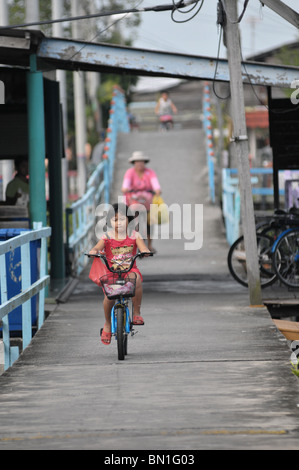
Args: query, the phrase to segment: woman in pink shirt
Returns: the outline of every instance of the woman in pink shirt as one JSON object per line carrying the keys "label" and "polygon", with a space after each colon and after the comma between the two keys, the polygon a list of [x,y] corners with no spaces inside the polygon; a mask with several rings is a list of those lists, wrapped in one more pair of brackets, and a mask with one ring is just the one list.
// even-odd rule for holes
{"label": "woman in pink shirt", "polygon": [[[129,161],[134,166],[125,172],[122,188],[123,193],[126,195],[127,206],[135,203],[142,203],[148,212],[150,210],[150,206],[154,194],[159,195],[161,194],[161,188],[156,173],[152,170],[146,167],[146,163],[149,163],[149,158],[139,151],[135,151]],[[152,241],[150,237],[150,225],[147,224],[148,247],[150,251],[155,252],[152,246]]]}

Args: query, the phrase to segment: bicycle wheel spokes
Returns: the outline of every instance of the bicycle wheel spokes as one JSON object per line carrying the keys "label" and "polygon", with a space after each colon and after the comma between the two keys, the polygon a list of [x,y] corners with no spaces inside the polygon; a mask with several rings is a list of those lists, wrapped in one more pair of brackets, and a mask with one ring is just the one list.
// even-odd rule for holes
{"label": "bicycle wheel spokes", "polygon": [[259,262],[261,283],[263,287],[264,286],[272,284],[276,279],[276,274],[273,265],[272,257],[271,252],[273,241],[270,237],[262,236],[258,236],[257,239],[258,258]]}
{"label": "bicycle wheel spokes", "polygon": [[[264,287],[271,285],[276,280],[277,276],[274,269],[271,255],[272,239],[269,237],[261,235],[257,235],[257,240],[258,258],[260,270],[260,274],[261,286]],[[248,277],[245,246],[243,237],[240,237],[230,248],[228,256],[228,263],[229,269],[233,277],[241,284],[246,287],[248,286]]]}
{"label": "bicycle wheel spokes", "polygon": [[274,263],[277,274],[281,281],[286,285],[293,288],[299,287],[299,230],[298,229],[290,231],[284,235],[278,243],[275,250],[274,257]]}

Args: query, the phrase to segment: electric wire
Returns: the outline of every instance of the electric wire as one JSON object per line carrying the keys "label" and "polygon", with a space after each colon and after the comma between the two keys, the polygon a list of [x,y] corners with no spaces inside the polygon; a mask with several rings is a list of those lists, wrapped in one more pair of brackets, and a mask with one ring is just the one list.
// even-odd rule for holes
{"label": "electric wire", "polygon": [[[99,37],[99,36],[111,28],[116,24],[117,24],[125,19],[129,14],[130,13],[126,13],[125,15],[120,18],[117,19],[102,30],[100,31],[87,42],[92,43]],[[85,44],[68,59],[69,61],[73,60],[76,55],[80,54],[82,50],[86,47],[87,47],[87,44]],[[143,2],[143,0],[142,0],[138,2],[134,8],[135,9],[137,9]]]}
{"label": "electric wire", "polygon": [[298,110],[299,108],[299,104],[295,105],[293,109],[277,110],[272,109],[267,105],[263,102],[260,99],[257,93],[256,92],[249,73],[248,73],[245,62],[244,61],[242,52],[241,50],[242,65],[244,69],[246,74],[253,93],[261,106],[263,106],[269,113],[276,114],[286,114],[294,112]]}
{"label": "electric wire", "polygon": [[242,20],[247,9],[249,2],[249,0],[244,0],[243,10],[242,11],[237,20],[235,20],[231,19],[227,13],[223,0],[219,0],[222,5],[222,7],[225,13],[227,20],[232,24],[236,24],[241,23]]}
{"label": "electric wire", "polygon": [[218,47],[215,71],[213,79],[213,91],[216,97],[221,100],[227,100],[231,97],[231,93],[229,91],[229,94],[225,97],[220,96],[216,91],[216,89],[215,87],[217,74],[219,62],[220,52],[221,42],[222,44],[223,27],[221,26],[220,30]]}
{"label": "electric wire", "polygon": [[[181,2],[178,4],[174,1],[176,0],[172,0],[173,2],[173,9],[171,15],[171,19],[176,23],[183,24],[181,23],[186,23],[190,21],[198,15],[204,4],[204,0],[197,0],[193,6],[188,10],[181,10],[181,6],[179,5]],[[194,14],[187,18],[188,19],[180,20],[176,19],[175,16],[176,13],[184,14],[185,15],[190,13],[196,9],[197,7],[197,9]]]}
{"label": "electric wire", "polygon": [[25,23],[12,25],[1,26],[0,30],[6,30],[36,26],[50,25],[51,24],[76,21],[97,18],[134,13],[153,12],[172,11],[178,9],[184,8],[191,4],[195,3],[197,5],[200,1],[204,2],[204,0],[186,0],[186,3],[184,0],[180,0],[177,4],[172,0],[172,4],[163,5],[159,5],[151,7],[139,8],[134,8],[112,11],[98,13],[64,18]]}

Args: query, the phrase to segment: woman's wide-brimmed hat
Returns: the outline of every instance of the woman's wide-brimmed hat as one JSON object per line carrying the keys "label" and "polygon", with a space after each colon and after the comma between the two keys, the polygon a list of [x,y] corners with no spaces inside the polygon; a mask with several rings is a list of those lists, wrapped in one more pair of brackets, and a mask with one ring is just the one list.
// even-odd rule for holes
{"label": "woman's wide-brimmed hat", "polygon": [[147,156],[142,153],[144,152],[139,151],[135,151],[129,159],[129,162],[132,163],[133,163],[137,161],[145,161],[143,162],[147,163],[151,160]]}

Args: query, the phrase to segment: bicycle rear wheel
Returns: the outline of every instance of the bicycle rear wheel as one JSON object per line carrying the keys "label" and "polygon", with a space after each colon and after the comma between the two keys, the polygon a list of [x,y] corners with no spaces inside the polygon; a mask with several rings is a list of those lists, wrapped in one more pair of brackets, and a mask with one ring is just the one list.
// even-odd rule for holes
{"label": "bicycle rear wheel", "polygon": [[278,277],[283,283],[289,287],[294,288],[299,288],[299,228],[296,228],[289,231],[278,241],[273,254],[273,260],[274,268],[276,272]]}
{"label": "bicycle rear wheel", "polygon": [[127,336],[125,330],[125,310],[122,306],[118,306],[115,310],[115,313],[117,321],[117,339],[118,359],[120,360],[124,360],[127,353]]}
{"label": "bicycle rear wheel", "polygon": [[[261,287],[264,288],[274,283],[277,279],[277,275],[274,269],[271,252],[271,248],[273,244],[273,240],[271,238],[264,235],[257,235],[258,260],[259,262],[260,275]],[[234,242],[229,251],[227,260],[228,262],[229,271],[236,281],[245,287],[248,287],[248,280],[245,245],[243,235]]]}

